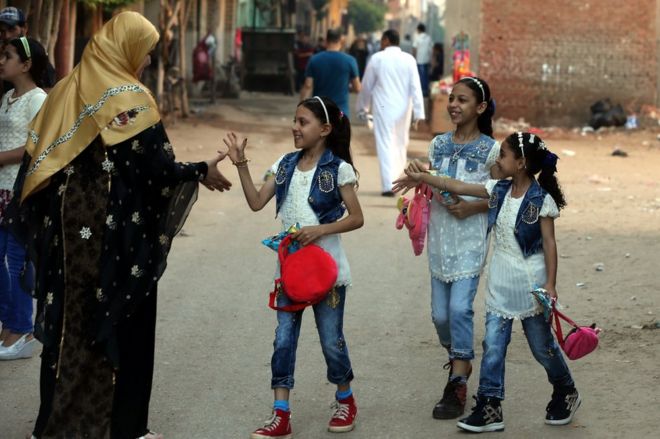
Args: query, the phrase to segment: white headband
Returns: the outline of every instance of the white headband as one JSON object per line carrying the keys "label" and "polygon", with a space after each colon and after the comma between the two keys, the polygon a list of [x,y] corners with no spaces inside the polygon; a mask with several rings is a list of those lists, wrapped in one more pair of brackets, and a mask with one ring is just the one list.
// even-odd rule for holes
{"label": "white headband", "polygon": [[469,79],[476,83],[480,89],[481,90],[482,98],[482,102],[484,102],[486,101],[485,96],[485,91],[483,86],[481,82],[475,77],[466,77],[463,79]]}
{"label": "white headband", "polygon": [[523,133],[521,132],[517,132],[518,141],[519,143],[518,145],[521,151],[522,157],[524,159],[525,159],[524,148],[523,137]]}
{"label": "white headband", "polygon": [[328,112],[326,106],[323,101],[319,96],[314,96],[312,97],[316,99],[321,103],[326,119],[326,123],[330,124]]}

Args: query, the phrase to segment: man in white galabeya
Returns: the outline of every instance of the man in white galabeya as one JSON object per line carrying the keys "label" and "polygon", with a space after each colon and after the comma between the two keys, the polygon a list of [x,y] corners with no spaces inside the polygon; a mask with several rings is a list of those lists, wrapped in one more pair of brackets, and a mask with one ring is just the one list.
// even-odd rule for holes
{"label": "man in white galabeya", "polygon": [[374,118],[374,129],[377,152],[380,165],[382,196],[394,196],[391,183],[403,173],[407,160],[407,148],[409,141],[409,131],[412,117],[414,128],[425,116],[422,93],[415,57],[402,51],[399,46],[399,33],[395,30],[386,30],[381,39],[381,51],[373,55],[366,67],[362,87],[357,103],[358,115],[364,115],[370,108]]}

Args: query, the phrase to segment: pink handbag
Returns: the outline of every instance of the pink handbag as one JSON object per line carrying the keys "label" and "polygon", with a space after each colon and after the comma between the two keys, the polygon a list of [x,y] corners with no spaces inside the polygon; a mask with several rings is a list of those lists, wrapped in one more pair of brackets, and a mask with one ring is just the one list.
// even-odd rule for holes
{"label": "pink handbag", "polygon": [[424,245],[430,214],[430,203],[433,197],[433,191],[428,185],[422,183],[416,186],[414,195],[412,199],[401,197],[397,204],[400,211],[395,224],[397,229],[402,229],[404,224],[408,230],[413,249],[415,255],[420,255],[423,251]]}
{"label": "pink handbag", "polygon": [[[587,326],[579,326],[573,321],[562,313],[557,310],[555,301],[553,301],[552,306],[551,325],[554,317],[554,323],[553,328],[555,331],[560,346],[570,360],[576,360],[585,356],[593,351],[597,348],[599,340],[597,335],[602,331],[594,324]],[[565,338],[563,336],[560,320],[562,318],[574,328],[567,334]]]}

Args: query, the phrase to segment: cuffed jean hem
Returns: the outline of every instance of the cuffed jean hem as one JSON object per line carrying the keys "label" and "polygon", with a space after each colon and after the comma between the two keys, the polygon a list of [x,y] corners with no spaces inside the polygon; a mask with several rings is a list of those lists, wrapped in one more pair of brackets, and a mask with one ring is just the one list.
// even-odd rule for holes
{"label": "cuffed jean hem", "polygon": [[505,393],[504,388],[493,388],[489,387],[479,386],[478,389],[477,394],[479,397],[492,398],[496,398],[500,400],[505,400]]}
{"label": "cuffed jean hem", "polygon": [[285,388],[290,390],[293,389],[294,385],[294,379],[291,377],[285,377],[277,378],[273,377],[271,381],[271,389],[280,388]]}
{"label": "cuffed jean hem", "polygon": [[449,354],[449,358],[452,360],[460,360],[469,361],[474,359],[475,355],[473,350],[457,350],[451,349]]}
{"label": "cuffed jean hem", "polygon": [[342,377],[338,378],[333,377],[328,374],[327,378],[330,383],[337,385],[344,385],[350,383],[354,378],[353,372],[350,368],[347,373],[345,373]]}

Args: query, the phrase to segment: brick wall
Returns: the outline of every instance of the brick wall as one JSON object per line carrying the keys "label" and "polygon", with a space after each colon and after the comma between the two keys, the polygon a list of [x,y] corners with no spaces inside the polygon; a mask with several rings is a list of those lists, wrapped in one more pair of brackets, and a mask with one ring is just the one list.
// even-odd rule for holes
{"label": "brick wall", "polygon": [[642,103],[655,104],[657,91],[656,0],[482,0],[479,75],[488,81],[498,105],[497,115],[512,118],[522,117],[535,124],[579,125],[586,123],[590,114],[589,107],[596,100],[607,96],[622,104],[624,108],[637,109]]}

